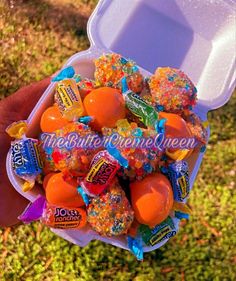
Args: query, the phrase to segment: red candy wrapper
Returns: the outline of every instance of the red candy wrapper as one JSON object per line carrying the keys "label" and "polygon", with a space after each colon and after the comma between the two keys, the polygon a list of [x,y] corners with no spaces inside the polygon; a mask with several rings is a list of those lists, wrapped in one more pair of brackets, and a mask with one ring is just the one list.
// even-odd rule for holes
{"label": "red candy wrapper", "polygon": [[116,174],[120,167],[119,163],[114,157],[110,155],[108,151],[104,150],[99,152],[94,156],[94,157],[91,163],[90,170],[85,178],[81,183],[82,188],[86,191],[85,192],[91,196],[95,196],[98,195],[104,191],[111,183]]}

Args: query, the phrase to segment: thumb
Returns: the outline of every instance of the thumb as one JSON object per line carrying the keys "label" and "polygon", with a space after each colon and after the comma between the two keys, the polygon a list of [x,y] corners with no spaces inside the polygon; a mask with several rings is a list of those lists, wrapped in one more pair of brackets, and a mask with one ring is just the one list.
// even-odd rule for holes
{"label": "thumb", "polygon": [[19,115],[21,119],[26,119],[31,112],[35,105],[46,89],[50,83],[51,77],[49,77],[37,82],[36,82],[27,86],[23,87],[13,94],[2,101],[6,106],[7,109],[8,107],[9,112],[18,112]]}

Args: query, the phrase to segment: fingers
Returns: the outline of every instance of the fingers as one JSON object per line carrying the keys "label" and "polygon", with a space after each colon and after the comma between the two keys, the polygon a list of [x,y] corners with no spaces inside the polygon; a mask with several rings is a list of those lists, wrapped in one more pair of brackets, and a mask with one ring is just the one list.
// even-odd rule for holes
{"label": "fingers", "polygon": [[11,226],[18,223],[19,221],[17,217],[23,212],[28,203],[28,201],[23,197],[12,187],[10,183],[6,172],[5,165],[3,167],[1,164],[1,170],[0,175],[1,179],[0,188],[0,227],[9,226]]}
{"label": "fingers", "polygon": [[34,107],[39,99],[42,95],[50,83],[51,78],[49,77],[42,80],[43,81],[36,82],[28,86],[26,86],[20,89],[15,93],[3,100],[0,104],[3,103],[3,107],[8,108],[6,109],[10,112],[16,112],[20,115],[20,119],[26,119],[31,112]]}

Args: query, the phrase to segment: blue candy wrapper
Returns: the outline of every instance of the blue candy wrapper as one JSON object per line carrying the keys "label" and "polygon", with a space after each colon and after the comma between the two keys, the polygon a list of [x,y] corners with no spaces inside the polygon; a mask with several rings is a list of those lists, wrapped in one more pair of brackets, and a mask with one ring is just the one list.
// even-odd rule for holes
{"label": "blue candy wrapper", "polygon": [[136,238],[130,237],[132,236],[127,236],[127,239],[128,247],[133,254],[134,254],[137,259],[137,260],[142,261],[143,259],[143,252],[142,239],[138,237]]}
{"label": "blue candy wrapper", "polygon": [[189,174],[188,169],[188,165],[186,161],[180,161],[172,163],[168,166],[168,172],[167,174],[171,183],[173,190],[174,196],[174,200],[178,202],[184,202],[184,201],[188,196],[190,191]]}
{"label": "blue candy wrapper", "polygon": [[52,79],[52,82],[60,81],[67,78],[71,78],[75,75],[75,71],[73,67],[71,66],[68,67],[63,69]]}
{"label": "blue candy wrapper", "polygon": [[38,174],[39,175],[42,171],[42,164],[38,148],[38,141],[34,139],[28,138],[21,138],[23,139],[13,141],[11,145],[11,149],[12,165],[13,169],[17,176],[18,176],[27,181],[34,181],[34,180]]}
{"label": "blue candy wrapper", "polygon": [[94,118],[91,116],[82,116],[84,117],[80,117],[78,120],[79,122],[84,124],[88,124],[92,121],[93,121]]}
{"label": "blue candy wrapper", "polygon": [[165,124],[167,120],[164,118],[162,119],[161,119],[157,121],[156,120],[155,129],[157,132],[157,133],[161,134],[165,134]]}
{"label": "blue candy wrapper", "polygon": [[120,152],[116,147],[108,145],[106,148],[110,155],[114,157],[122,167],[127,168],[128,168],[129,165],[128,160],[123,157]]}
{"label": "blue candy wrapper", "polygon": [[87,195],[81,186],[80,185],[77,189],[78,192],[81,196],[86,206],[88,206],[90,202],[88,195]]}
{"label": "blue candy wrapper", "polygon": [[175,217],[181,220],[182,219],[187,219],[188,221],[189,217],[189,214],[184,213],[180,211],[175,211]]}

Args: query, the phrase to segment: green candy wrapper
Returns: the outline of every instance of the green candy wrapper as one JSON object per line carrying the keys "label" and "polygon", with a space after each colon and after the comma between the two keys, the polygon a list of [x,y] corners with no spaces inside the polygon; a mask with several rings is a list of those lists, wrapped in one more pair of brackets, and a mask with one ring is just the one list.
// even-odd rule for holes
{"label": "green candy wrapper", "polygon": [[166,239],[168,239],[176,235],[177,231],[175,227],[175,225],[171,217],[167,217],[167,219],[160,224],[159,224],[152,229],[150,228],[146,225],[140,225],[139,230],[138,230],[140,235],[142,236],[142,239],[147,246],[153,246],[157,244]]}

